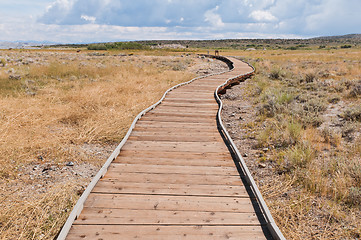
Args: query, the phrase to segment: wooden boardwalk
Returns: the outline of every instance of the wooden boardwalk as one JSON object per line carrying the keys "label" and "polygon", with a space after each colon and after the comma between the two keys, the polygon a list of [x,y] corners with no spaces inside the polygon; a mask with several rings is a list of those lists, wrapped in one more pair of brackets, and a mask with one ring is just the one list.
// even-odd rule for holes
{"label": "wooden boardwalk", "polygon": [[214,96],[215,89],[229,78],[252,71],[251,67],[240,61],[233,59],[234,65],[233,71],[200,79],[170,92],[161,104],[141,118],[117,157],[110,166],[105,176],[99,181],[86,200],[81,214],[74,222],[66,239],[214,239],[271,239],[264,221],[256,205],[256,200],[250,196],[234,161],[217,128],[216,118],[218,106]]}

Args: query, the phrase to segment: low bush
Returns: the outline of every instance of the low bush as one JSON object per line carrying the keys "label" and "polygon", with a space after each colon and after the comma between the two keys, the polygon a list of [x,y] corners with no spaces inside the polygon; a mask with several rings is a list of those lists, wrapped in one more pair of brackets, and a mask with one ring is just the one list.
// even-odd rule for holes
{"label": "low bush", "polygon": [[87,49],[90,50],[107,50],[107,48],[105,44],[91,44],[89,45],[88,45]]}
{"label": "low bush", "polygon": [[349,45],[343,45],[341,46],[339,47],[344,49],[347,48],[351,48],[353,46]]}
{"label": "low bush", "polygon": [[357,82],[350,87],[351,88],[349,94],[350,97],[356,98],[361,96],[361,80]]}
{"label": "low bush", "polygon": [[359,105],[351,107],[349,109],[345,110],[342,116],[345,120],[352,121],[360,121],[361,123],[361,106]]}
{"label": "low bush", "polygon": [[141,50],[150,48],[139,43],[131,42],[116,42],[112,43],[102,43],[92,44],[88,45],[87,49],[90,50]]}
{"label": "low bush", "polygon": [[273,69],[269,75],[269,78],[272,79],[276,80],[281,78],[282,74],[280,69]]}

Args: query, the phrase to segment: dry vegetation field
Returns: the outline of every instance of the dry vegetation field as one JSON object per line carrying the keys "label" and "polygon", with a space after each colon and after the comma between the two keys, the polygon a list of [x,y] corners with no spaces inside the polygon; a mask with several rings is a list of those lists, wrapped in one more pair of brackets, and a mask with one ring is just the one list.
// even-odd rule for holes
{"label": "dry vegetation field", "polygon": [[292,51],[286,50],[227,52],[222,54],[240,56],[256,67],[256,76],[228,90],[222,97],[225,103],[225,111],[223,115],[230,131],[252,172],[276,221],[287,239],[360,239],[361,235],[361,62],[361,49],[315,50]]}
{"label": "dry vegetation field", "polygon": [[137,52],[133,55],[116,52],[98,52],[61,50],[1,50],[0,55],[0,239],[53,239],[65,221],[73,206],[89,182],[125,134],[134,118],[139,112],[159,100],[165,90],[179,83],[187,81],[198,75],[223,70],[226,66],[207,60],[203,60],[193,55],[175,55],[164,52]]}
{"label": "dry vegetation field", "polygon": [[[139,112],[158,100],[166,89],[178,83],[186,81],[198,75],[224,70],[226,66],[188,55],[163,51],[135,51],[134,55],[122,52],[55,50],[1,50],[0,56],[0,239],[51,239],[55,237],[83,190],[125,134],[130,124]],[[273,215],[287,239],[360,239],[361,228],[361,49],[341,49],[228,51],[222,50],[221,55],[238,56],[256,66],[256,76],[230,89],[222,97],[225,104],[224,119],[255,178]]]}

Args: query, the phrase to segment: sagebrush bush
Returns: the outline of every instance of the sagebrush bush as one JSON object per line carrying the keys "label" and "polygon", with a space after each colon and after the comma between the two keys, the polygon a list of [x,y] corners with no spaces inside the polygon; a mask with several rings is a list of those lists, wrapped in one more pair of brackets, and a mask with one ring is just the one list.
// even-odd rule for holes
{"label": "sagebrush bush", "polygon": [[361,96],[361,81],[356,82],[353,86],[352,86],[350,91],[349,94],[350,97],[356,98]]}
{"label": "sagebrush bush", "polygon": [[0,61],[0,67],[5,67],[7,62],[6,61],[5,59],[1,58]]}
{"label": "sagebrush bush", "polygon": [[342,115],[342,116],[345,120],[352,121],[361,121],[361,105],[356,105],[358,106],[349,107],[351,108],[346,109]]}
{"label": "sagebrush bush", "polygon": [[314,151],[312,147],[306,142],[302,142],[289,149],[286,153],[285,158],[290,164],[292,168],[305,168],[309,166],[314,157]]}
{"label": "sagebrush bush", "polygon": [[281,78],[282,74],[280,69],[273,69],[269,75],[269,78],[275,80],[277,80]]}
{"label": "sagebrush bush", "polygon": [[308,73],[306,74],[304,79],[306,83],[311,83],[315,81],[317,76],[315,73]]}

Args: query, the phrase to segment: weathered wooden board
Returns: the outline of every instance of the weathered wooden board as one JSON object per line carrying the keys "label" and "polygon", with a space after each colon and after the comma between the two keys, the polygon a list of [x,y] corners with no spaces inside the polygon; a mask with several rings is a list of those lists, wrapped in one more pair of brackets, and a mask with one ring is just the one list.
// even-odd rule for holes
{"label": "weathered wooden board", "polygon": [[247,192],[241,183],[237,185],[217,185],[194,183],[185,184],[183,183],[176,184],[164,183],[155,183],[133,182],[125,182],[114,180],[111,181],[105,180],[99,182],[92,192],[97,193],[108,193],[131,194],[140,194],[161,195],[202,196],[208,196],[231,197],[249,197]]}
{"label": "weathered wooden board", "polygon": [[105,174],[104,179],[113,180],[113,181],[130,182],[158,183],[181,184],[179,183],[188,184],[194,184],[192,183],[201,184],[226,185],[235,185],[235,186],[243,184],[241,178],[237,176],[208,175],[181,174],[164,174],[144,173],[138,174],[140,173],[124,173],[118,172],[110,171]]}
{"label": "weathered wooden board", "polygon": [[256,240],[265,239],[264,227],[260,226],[206,226],[202,225],[190,226],[163,226],[161,225],[149,226],[109,225],[74,225],[71,230],[71,234],[68,239],[70,240],[81,239],[93,239],[116,240],[123,239],[162,240],[199,240],[203,239],[222,240]]}
{"label": "weathered wooden board", "polygon": [[249,198],[231,197],[214,197],[192,196],[181,196],[159,195],[147,195],[125,194],[105,194],[91,193],[83,207],[94,208],[122,209],[137,210],[157,210],[180,211],[228,212],[254,213],[255,211]]}
{"label": "weathered wooden board", "polygon": [[137,225],[141,224],[148,225],[161,224],[168,225],[200,225],[204,224],[208,225],[248,225],[248,226],[252,225],[256,226],[261,224],[255,213],[224,212],[203,212],[198,210],[194,211],[168,211],[155,209],[147,210],[110,209],[96,208],[84,208],[82,216],[73,224],[103,224],[101,225],[110,224],[116,224]]}
{"label": "weathered wooden board", "polygon": [[153,174],[167,174],[165,173],[174,174],[181,174],[204,175],[224,175],[231,176],[229,175],[240,176],[236,168],[232,167],[218,166],[220,167],[206,166],[181,166],[167,165],[145,164],[131,164],[119,163],[115,163],[110,166],[108,170],[115,171],[123,173],[147,173],[151,172]]}

